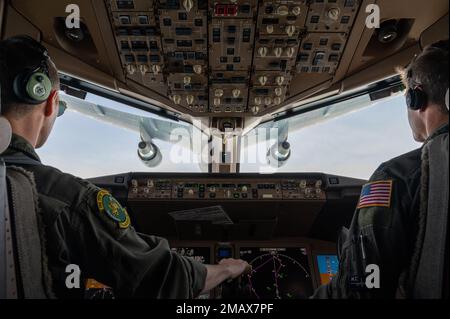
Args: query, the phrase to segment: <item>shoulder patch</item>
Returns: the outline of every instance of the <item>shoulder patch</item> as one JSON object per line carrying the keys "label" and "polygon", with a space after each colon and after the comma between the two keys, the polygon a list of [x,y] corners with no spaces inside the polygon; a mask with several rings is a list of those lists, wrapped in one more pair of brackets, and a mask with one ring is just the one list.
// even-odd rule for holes
{"label": "shoulder patch", "polygon": [[357,208],[358,209],[372,207],[385,207],[389,208],[391,206],[392,190],[393,180],[385,180],[383,181],[378,181],[369,183],[363,186],[359,201]]}
{"label": "shoulder patch", "polygon": [[101,214],[106,214],[109,218],[118,223],[119,227],[124,229],[130,227],[130,218],[125,208],[123,208],[120,204],[110,193],[105,190],[100,190],[97,195],[97,203],[99,210]]}

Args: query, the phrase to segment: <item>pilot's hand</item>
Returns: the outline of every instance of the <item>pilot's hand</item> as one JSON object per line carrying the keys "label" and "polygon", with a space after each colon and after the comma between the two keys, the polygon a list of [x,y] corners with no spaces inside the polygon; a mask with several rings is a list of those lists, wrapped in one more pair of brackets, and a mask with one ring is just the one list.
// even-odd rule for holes
{"label": "pilot's hand", "polygon": [[219,265],[224,266],[228,269],[229,273],[229,279],[235,279],[243,275],[250,273],[252,269],[251,267],[246,261],[233,259],[224,259],[219,262]]}

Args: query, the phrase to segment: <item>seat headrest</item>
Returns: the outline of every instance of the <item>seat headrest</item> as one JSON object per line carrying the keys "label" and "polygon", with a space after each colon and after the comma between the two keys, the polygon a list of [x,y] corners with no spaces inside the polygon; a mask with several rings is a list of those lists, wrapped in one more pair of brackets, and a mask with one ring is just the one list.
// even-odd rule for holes
{"label": "seat headrest", "polygon": [[12,135],[12,130],[11,126],[9,122],[6,118],[2,117],[0,117],[0,154],[4,152],[8,147],[10,143]]}

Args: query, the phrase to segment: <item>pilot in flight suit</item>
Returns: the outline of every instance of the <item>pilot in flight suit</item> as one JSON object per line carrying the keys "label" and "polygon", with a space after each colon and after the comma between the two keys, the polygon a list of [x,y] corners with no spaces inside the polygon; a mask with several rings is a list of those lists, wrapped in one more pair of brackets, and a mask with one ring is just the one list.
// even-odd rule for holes
{"label": "pilot in flight suit", "polygon": [[[426,138],[422,148],[413,151],[382,164],[371,177],[369,183],[363,186],[358,205],[349,229],[343,229],[338,243],[339,265],[339,271],[330,283],[319,288],[312,298],[412,298],[412,292],[414,284],[414,274],[417,270],[414,259],[417,252],[417,242],[419,227],[419,217],[421,201],[422,149],[426,144],[442,134],[448,134],[449,130],[448,121],[448,110],[435,112],[442,123]],[[433,63],[447,72],[448,64],[448,40],[436,44],[424,50],[426,57],[418,58],[419,62],[410,69],[419,70],[424,73],[432,72],[417,64],[427,59],[438,56],[439,61],[432,60],[425,63]],[[377,265],[379,269],[379,288],[371,289],[365,285],[367,276],[374,273],[373,269],[365,269],[370,265]],[[448,241],[447,244],[446,262],[447,274],[444,273],[443,294],[448,297]],[[441,76],[442,89],[439,95],[440,106],[448,86],[448,72],[445,80],[445,75]],[[412,109],[408,100],[409,112],[419,111],[430,99],[425,98],[423,103]]]}
{"label": "pilot in flight suit", "polygon": [[53,283],[46,283],[51,285],[56,296],[60,298],[84,298],[85,289],[68,289],[65,282],[67,277],[66,266],[70,264],[78,265],[81,270],[82,282],[93,279],[114,289],[115,297],[192,298],[198,296],[204,287],[206,275],[206,266],[171,252],[167,241],[163,239],[136,233],[130,222],[126,209],[122,208],[112,196],[86,181],[61,172],[54,168],[40,164],[40,160],[33,147],[24,138],[13,134],[10,146],[1,156],[36,161],[22,167],[33,173],[38,193],[39,206],[45,227],[45,237],[47,249],[48,265]]}

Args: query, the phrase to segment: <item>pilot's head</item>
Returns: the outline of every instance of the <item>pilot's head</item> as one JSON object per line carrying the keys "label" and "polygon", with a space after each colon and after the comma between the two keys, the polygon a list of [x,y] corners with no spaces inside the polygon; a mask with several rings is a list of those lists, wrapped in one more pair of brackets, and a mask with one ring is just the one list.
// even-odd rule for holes
{"label": "pilot's head", "polygon": [[448,120],[448,108],[446,98],[449,87],[448,58],[448,40],[444,40],[436,43],[425,48],[421,54],[414,58],[414,59],[407,68],[401,71],[405,85],[407,89],[406,98],[408,106],[408,119],[414,135],[414,139],[419,142],[424,142],[433,132],[429,129]]}
{"label": "pilot's head", "polygon": [[59,111],[59,93],[60,85],[56,67],[49,57],[47,51],[41,44],[29,37],[23,36],[16,36],[0,42],[1,114],[10,121],[14,132],[23,136],[36,148],[41,147],[47,140]]}

